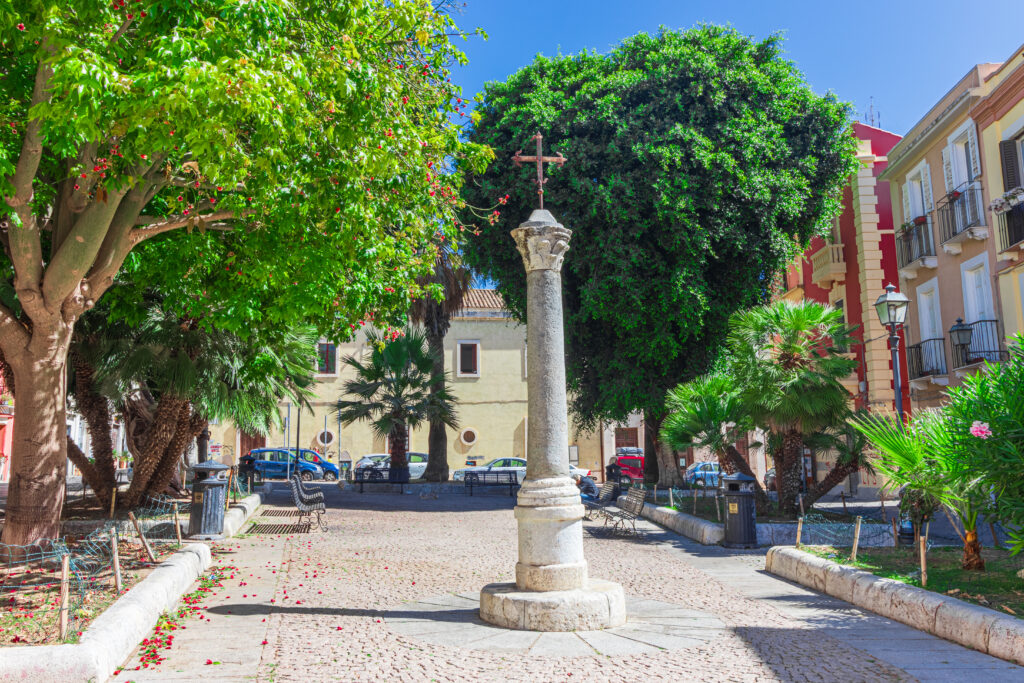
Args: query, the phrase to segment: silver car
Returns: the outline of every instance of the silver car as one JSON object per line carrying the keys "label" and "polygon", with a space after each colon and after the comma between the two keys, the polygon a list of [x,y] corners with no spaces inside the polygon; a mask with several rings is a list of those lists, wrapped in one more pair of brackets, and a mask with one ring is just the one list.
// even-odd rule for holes
{"label": "silver car", "polygon": [[[515,472],[519,484],[524,481],[526,474],[526,460],[522,458],[501,458],[495,459],[483,465],[458,469],[453,474],[453,481],[464,481],[468,473],[491,472]],[[574,466],[570,466],[570,474],[578,474],[582,476],[588,476],[591,472]]]}
{"label": "silver car", "polygon": [[[422,478],[427,466],[428,458],[427,454],[416,452],[408,452],[406,454],[410,472],[410,479],[417,479]],[[365,468],[382,469],[388,469],[390,461],[390,454],[368,454],[359,460],[355,465],[355,470],[360,470]]]}

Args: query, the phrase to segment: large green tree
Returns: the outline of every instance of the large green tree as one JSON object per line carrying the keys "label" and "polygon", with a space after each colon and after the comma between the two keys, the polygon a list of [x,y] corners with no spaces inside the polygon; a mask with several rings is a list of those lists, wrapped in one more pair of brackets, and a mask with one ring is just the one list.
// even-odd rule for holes
{"label": "large green tree", "polygon": [[[574,234],[562,272],[565,301],[567,372],[575,418],[584,427],[600,419],[621,420],[633,411],[645,411],[649,433],[659,433],[667,389],[707,371],[725,334],[726,323],[733,312],[765,300],[773,275],[839,212],[839,191],[855,168],[847,105],[813,93],[793,64],[784,59],[779,37],[756,41],[730,28],[703,26],[686,31],[636,35],[606,54],[540,57],[504,82],[488,84],[469,139],[492,146],[502,159],[463,187],[468,205],[489,206],[508,193],[508,205],[466,243],[467,262],[494,280],[514,314],[525,320],[525,273],[508,233],[537,206],[531,168],[516,168],[506,159],[537,131],[570,161],[561,168],[550,168],[544,203]],[[663,447],[658,453],[662,482],[676,484],[679,474],[673,454]]]}
{"label": "large green tree", "polygon": [[5,0],[0,3],[0,175],[3,260],[0,266],[0,352],[13,380],[18,408],[3,542],[17,544],[58,535],[65,462],[65,382],[68,349],[76,321],[114,282],[125,264],[163,284],[183,315],[240,332],[307,319],[337,338],[371,314],[379,321],[405,314],[418,276],[430,271],[438,241],[455,236],[451,215],[457,202],[457,177],[438,171],[454,161],[469,166],[484,156],[477,147],[461,143],[448,118],[459,104],[446,67],[462,57],[448,41],[459,29],[428,0],[172,0],[106,3],[89,0]]}

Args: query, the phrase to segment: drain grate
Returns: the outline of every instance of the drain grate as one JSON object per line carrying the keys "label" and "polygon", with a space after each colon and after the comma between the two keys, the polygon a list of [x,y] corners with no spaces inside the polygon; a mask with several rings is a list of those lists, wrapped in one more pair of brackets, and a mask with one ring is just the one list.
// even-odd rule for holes
{"label": "drain grate", "polygon": [[283,534],[309,533],[312,525],[307,522],[302,523],[294,523],[290,524],[280,523],[256,523],[247,533],[258,534],[274,535]]}
{"label": "drain grate", "polygon": [[282,509],[271,509],[267,510],[263,510],[257,515],[260,517],[296,517],[300,513],[296,510]]}

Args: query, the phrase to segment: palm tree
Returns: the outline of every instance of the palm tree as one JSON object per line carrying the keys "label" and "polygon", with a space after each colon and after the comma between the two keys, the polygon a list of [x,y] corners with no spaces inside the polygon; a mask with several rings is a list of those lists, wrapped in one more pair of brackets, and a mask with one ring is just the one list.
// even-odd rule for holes
{"label": "palm tree", "polygon": [[[461,309],[465,297],[471,287],[472,272],[462,265],[462,260],[458,253],[450,248],[443,248],[438,252],[433,273],[429,276],[420,280],[421,285],[433,289],[426,296],[414,301],[409,315],[412,322],[423,326],[429,350],[433,358],[432,377],[445,377],[444,338],[450,327],[451,317]],[[428,464],[424,477],[428,481],[447,481],[449,474],[447,451],[447,434],[445,424],[439,420],[431,420],[429,425],[428,448]],[[444,385],[440,382],[434,385],[436,391]]]}
{"label": "palm tree", "polygon": [[666,407],[669,412],[662,426],[662,438],[674,449],[683,449],[691,447],[706,447],[715,453],[721,467],[725,472],[732,473],[738,471],[755,479],[755,496],[759,513],[764,514],[768,512],[768,499],[761,485],[747,462],[735,447],[736,442],[752,425],[749,414],[731,375],[723,371],[715,371],[675,387],[668,393]]}
{"label": "palm tree", "polygon": [[963,543],[962,568],[968,570],[984,570],[985,566],[977,533],[980,517],[991,505],[990,487],[985,486],[972,461],[974,445],[941,410],[925,410],[917,413],[906,426],[891,418],[875,415],[864,415],[851,420],[852,426],[866,436],[877,450],[876,467],[888,480],[887,487],[901,487],[934,499],[954,511],[964,531],[954,526]]}
{"label": "palm tree", "polygon": [[855,342],[838,309],[812,301],[793,302],[781,300],[735,314],[730,321],[728,343],[741,396],[755,424],[765,427],[779,435],[782,441],[775,464],[778,480],[780,510],[788,514],[797,514],[796,499],[802,476],[802,453],[804,436],[842,422],[848,412],[849,393],[840,381],[856,369],[857,362],[843,354]]}
{"label": "palm tree", "polygon": [[[817,500],[852,474],[859,471],[873,472],[873,461],[868,457],[869,447],[868,439],[847,421],[838,426],[804,437],[805,445],[814,450],[827,450],[836,454],[836,461],[823,479],[812,486],[805,495],[803,500],[805,507],[809,509]],[[855,416],[864,417],[867,411],[858,411]]]}
{"label": "palm tree", "polygon": [[396,482],[408,481],[409,473],[407,458],[408,431],[425,422],[436,422],[456,429],[455,400],[447,387],[446,375],[434,375],[434,356],[426,348],[425,336],[417,330],[407,329],[401,334],[387,342],[377,331],[370,331],[367,336],[371,356],[364,360],[350,355],[343,362],[355,371],[355,378],[344,381],[344,395],[337,400],[336,412],[346,426],[361,420],[369,421],[376,435],[389,438],[390,478]]}

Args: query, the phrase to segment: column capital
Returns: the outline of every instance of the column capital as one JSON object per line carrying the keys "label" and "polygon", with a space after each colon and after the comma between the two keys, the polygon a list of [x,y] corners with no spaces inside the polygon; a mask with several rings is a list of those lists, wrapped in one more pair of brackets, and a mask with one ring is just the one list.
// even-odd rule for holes
{"label": "column capital", "polygon": [[556,221],[548,210],[538,209],[531,214],[530,219],[520,224],[518,228],[511,231],[512,236],[521,255],[527,272],[538,270],[549,270],[560,271],[572,232]]}

